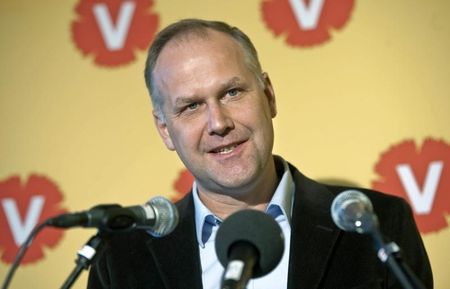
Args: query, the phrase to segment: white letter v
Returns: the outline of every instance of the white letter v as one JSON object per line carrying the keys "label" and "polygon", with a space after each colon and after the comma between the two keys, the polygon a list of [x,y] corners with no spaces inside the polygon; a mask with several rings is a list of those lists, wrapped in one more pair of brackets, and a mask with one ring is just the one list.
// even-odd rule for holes
{"label": "white letter v", "polygon": [[24,217],[24,222],[22,222],[19,211],[17,205],[16,200],[11,198],[6,198],[2,200],[2,205],[10,228],[15,242],[17,246],[20,246],[26,239],[29,234],[37,223],[41,214],[44,203],[44,197],[38,195],[31,198],[29,207]]}
{"label": "white letter v", "polygon": [[398,175],[405,190],[411,201],[415,211],[418,214],[429,214],[431,211],[443,167],[443,161],[434,161],[429,164],[425,178],[423,188],[421,191],[414,176],[411,168],[409,164],[400,164],[396,166],[396,170]]}
{"label": "white letter v", "polygon": [[298,24],[302,30],[312,30],[316,28],[320,17],[323,6],[325,0],[310,0],[309,7],[306,6],[304,2],[306,0],[289,0],[290,5],[293,11]]}
{"label": "white letter v", "polygon": [[112,51],[119,50],[123,48],[133,16],[136,4],[132,1],[124,1],[121,5],[118,15],[117,22],[115,28],[112,22],[110,13],[106,4],[102,3],[95,4],[93,8],[94,15],[107,48]]}

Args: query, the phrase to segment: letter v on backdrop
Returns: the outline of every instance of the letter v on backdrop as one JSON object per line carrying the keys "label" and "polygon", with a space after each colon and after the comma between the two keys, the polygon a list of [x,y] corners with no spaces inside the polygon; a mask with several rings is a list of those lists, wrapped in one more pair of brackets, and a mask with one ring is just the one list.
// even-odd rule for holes
{"label": "letter v on backdrop", "polygon": [[283,36],[288,45],[298,47],[310,47],[325,43],[331,39],[330,29],[342,30],[350,19],[351,14],[354,7],[354,0],[343,0],[339,1],[331,0],[266,0],[261,2],[261,9],[264,22],[266,22],[268,28],[272,31],[275,36]]}
{"label": "letter v on backdrop", "polygon": [[[12,176],[0,181],[0,243],[1,261],[8,263],[12,263],[20,247],[34,227],[48,218],[66,212],[61,203],[63,202],[64,196],[56,183],[48,177],[41,175],[32,174],[22,181],[20,177],[16,175]],[[44,230],[34,239],[32,244],[21,263],[25,264],[42,260],[44,257],[44,247],[53,247],[61,241],[65,232],[63,230]]]}
{"label": "letter v on backdrop", "polygon": [[426,138],[421,146],[417,145],[413,140],[405,140],[393,145],[388,149],[382,153],[375,167],[375,171],[378,175],[377,180],[372,182],[372,188],[384,192],[404,198],[411,206],[418,226],[421,233],[437,232],[447,227],[446,215],[450,213],[450,169],[450,145],[443,140]]}
{"label": "letter v on backdrop", "polygon": [[85,56],[93,56],[95,64],[100,66],[115,67],[130,63],[135,59],[136,50],[145,51],[154,37],[158,28],[158,23],[159,19],[158,15],[152,12],[153,1],[149,0],[131,0],[119,1],[110,0],[96,1],[80,0],[75,9],[76,17],[72,24],[72,37],[76,45]]}

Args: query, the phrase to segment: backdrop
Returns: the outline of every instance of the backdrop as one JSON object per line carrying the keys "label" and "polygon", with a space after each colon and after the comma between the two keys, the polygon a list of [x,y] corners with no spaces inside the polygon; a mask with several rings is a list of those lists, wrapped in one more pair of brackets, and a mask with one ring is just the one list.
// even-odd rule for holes
{"label": "backdrop", "polygon": [[[157,195],[175,199],[189,188],[191,179],[175,153],[166,150],[153,125],[151,106],[143,78],[146,51],[157,31],[176,20],[191,17],[223,20],[239,27],[251,37],[258,49],[264,70],[269,73],[276,92],[279,113],[275,120],[276,138],[274,152],[289,160],[310,177],[332,183],[350,183],[402,196],[411,204],[433,266],[436,289],[450,288],[450,231],[448,227],[450,208],[450,20],[450,2],[445,0],[423,1],[416,0],[378,1],[348,0],[184,0],[96,0],[44,1],[2,0],[0,4],[0,240],[0,280],[4,278],[18,247],[34,226],[48,217],[62,212],[84,210],[101,203],[140,204]],[[74,266],[75,253],[96,231],[92,229],[44,230],[33,244],[17,272],[10,288],[59,288]],[[87,273],[83,274],[73,288],[85,288]]]}

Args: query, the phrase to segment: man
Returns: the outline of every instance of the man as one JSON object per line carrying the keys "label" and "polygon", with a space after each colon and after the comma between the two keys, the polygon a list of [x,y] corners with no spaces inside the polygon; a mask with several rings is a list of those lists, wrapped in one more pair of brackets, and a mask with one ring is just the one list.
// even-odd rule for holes
{"label": "man", "polygon": [[[272,121],[277,112],[274,90],[267,74],[262,72],[255,49],[246,35],[225,23],[188,19],[172,24],[159,33],[149,51],[145,74],[154,107],[154,117],[157,130],[168,149],[174,150],[195,178],[191,193],[177,203],[180,215],[180,223],[173,233],[163,238],[153,238],[144,231],[110,237],[91,271],[88,288],[169,288],[176,289],[219,288],[223,268],[217,260],[214,250],[214,238],[220,223],[232,213],[247,208],[265,211],[274,217],[284,232],[286,249],[279,265],[269,275],[249,281],[248,288],[262,289],[303,288],[401,288],[396,279],[377,258],[369,236],[342,232],[334,225],[329,213],[331,202],[338,193],[348,188],[323,185],[310,180],[280,157],[272,155],[274,135]],[[404,251],[406,260],[428,288],[432,288],[431,270],[428,259],[408,206],[398,198],[364,190],[373,203],[380,220],[382,232],[393,239]]]}

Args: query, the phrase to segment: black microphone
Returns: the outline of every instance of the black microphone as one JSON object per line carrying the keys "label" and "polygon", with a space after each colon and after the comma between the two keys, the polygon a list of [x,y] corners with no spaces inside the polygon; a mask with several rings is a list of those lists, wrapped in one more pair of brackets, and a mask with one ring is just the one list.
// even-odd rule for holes
{"label": "black microphone", "polygon": [[49,219],[48,223],[50,226],[62,228],[81,227],[93,227],[101,230],[110,232],[129,231],[135,229],[141,229],[146,230],[152,235],[156,237],[161,237],[167,235],[173,231],[177,225],[179,217],[177,209],[173,203],[163,197],[155,197],[145,204],[136,206],[122,207],[116,204],[98,205],[87,211],[64,214]]}
{"label": "black microphone", "polygon": [[334,223],[340,228],[345,231],[356,232],[363,234],[372,232],[378,229],[378,219],[373,211],[373,207],[371,202],[367,196],[361,192],[356,190],[346,190],[338,195],[333,201],[331,208],[331,213]]}
{"label": "black microphone", "polygon": [[250,278],[255,278],[263,276],[272,271],[278,264],[282,257],[284,249],[284,238],[281,229],[275,220],[270,216],[262,212],[254,210],[243,210],[235,213],[228,217],[221,225],[218,230],[215,245],[216,253],[220,262],[225,269],[222,279],[222,289],[245,289]]}

